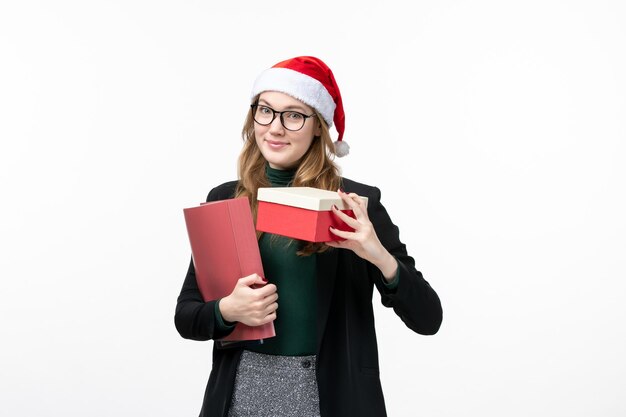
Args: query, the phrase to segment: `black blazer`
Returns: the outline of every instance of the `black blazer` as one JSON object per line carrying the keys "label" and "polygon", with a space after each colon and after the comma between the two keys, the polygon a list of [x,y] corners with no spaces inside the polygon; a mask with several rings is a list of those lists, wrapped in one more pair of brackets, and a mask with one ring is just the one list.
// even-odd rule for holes
{"label": "black blazer", "polygon": [[[399,230],[392,222],[380,201],[380,189],[344,179],[342,187],[345,191],[368,197],[368,215],[382,244],[398,261],[400,273],[398,286],[392,291],[385,287],[382,275],[378,269],[349,250],[333,249],[317,255],[318,300],[317,321],[317,360],[316,371],[322,417],[377,417],[386,416],[385,405],[379,375],[379,363],[372,302],[373,288],[377,288],[384,306],[391,307],[407,327],[420,334],[431,335],[437,333],[442,320],[442,308],[437,294],[415,268],[413,258],[407,255],[405,245],[399,241]],[[178,300],[175,315],[175,325],[182,337],[195,340],[209,340],[226,336],[218,331],[214,311],[215,301],[204,302],[197,286],[193,264],[191,262]],[[206,389],[200,417],[227,416],[238,363],[242,352],[240,348],[218,349],[213,346],[212,369]],[[237,182],[232,181],[213,188],[207,198],[207,202],[233,197]]]}

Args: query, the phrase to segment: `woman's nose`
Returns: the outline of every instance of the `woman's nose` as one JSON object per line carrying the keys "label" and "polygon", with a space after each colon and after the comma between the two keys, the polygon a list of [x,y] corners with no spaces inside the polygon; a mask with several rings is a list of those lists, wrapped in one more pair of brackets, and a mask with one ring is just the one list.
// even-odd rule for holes
{"label": "woman's nose", "polygon": [[270,132],[274,134],[279,134],[284,133],[284,127],[282,123],[280,115],[276,115],[276,116],[270,125]]}

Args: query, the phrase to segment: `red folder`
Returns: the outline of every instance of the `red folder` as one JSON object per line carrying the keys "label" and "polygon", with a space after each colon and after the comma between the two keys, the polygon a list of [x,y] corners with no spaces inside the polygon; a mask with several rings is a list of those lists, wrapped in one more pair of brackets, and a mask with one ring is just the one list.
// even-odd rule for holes
{"label": "red folder", "polygon": [[[263,268],[248,198],[243,197],[204,203],[198,206],[183,210],[192,253],[198,287],[205,301],[218,299],[231,294],[239,278],[255,273],[264,278]],[[238,322],[233,332],[221,340],[227,342],[265,339],[275,336],[273,323],[252,327]]]}

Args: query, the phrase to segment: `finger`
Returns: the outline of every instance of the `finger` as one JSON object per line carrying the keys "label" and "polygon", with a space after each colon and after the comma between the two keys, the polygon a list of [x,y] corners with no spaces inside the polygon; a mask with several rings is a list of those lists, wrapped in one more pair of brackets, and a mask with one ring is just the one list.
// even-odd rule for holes
{"label": "finger", "polygon": [[364,199],[359,196],[358,194],[353,192],[347,193],[346,192],[341,190],[342,189],[338,189],[337,191],[339,195],[347,196],[349,198],[358,203],[364,203]]}
{"label": "finger", "polygon": [[237,282],[236,286],[243,286],[250,287],[258,283],[262,285],[266,283],[262,280],[258,274],[251,274],[251,275],[244,277],[240,278]]}
{"label": "finger", "polygon": [[332,209],[333,213],[341,220],[349,226],[353,228],[353,229],[357,229],[359,222],[354,218],[345,213],[340,210],[334,205],[333,204]]}
{"label": "finger", "polygon": [[271,311],[267,310],[267,314],[265,314],[265,311],[260,311],[254,318],[257,324],[255,325],[258,325],[266,323],[275,319],[277,313],[276,309]]}
{"label": "finger", "polygon": [[353,208],[353,210],[359,219],[363,217],[367,218],[367,207],[365,201],[365,200],[355,193],[350,193],[348,196],[356,203],[356,207]]}
{"label": "finger", "polygon": [[262,287],[254,290],[258,292],[256,294],[260,297],[264,298],[272,294],[276,293],[277,290],[276,285],[272,284],[267,284]]}
{"label": "finger", "polygon": [[366,209],[367,205],[366,204],[366,199],[363,198],[359,195],[353,192],[349,193],[345,193],[340,190],[343,194],[348,196],[351,200],[357,203],[362,209]]}
{"label": "finger", "polygon": [[273,303],[268,306],[267,307],[264,312],[265,313],[264,315],[266,316],[273,313],[277,311],[278,307],[278,305],[277,303]]}
{"label": "finger", "polygon": [[349,193],[346,193],[348,196],[349,197],[355,201],[358,202],[360,201],[360,196],[357,194],[353,192]]}
{"label": "finger", "polygon": [[266,303],[270,304],[277,301],[278,297],[278,296],[277,292],[274,293],[268,296],[264,299]]}
{"label": "finger", "polygon": [[277,316],[275,311],[264,318],[264,319],[260,321],[259,325],[261,325],[269,323],[275,320]]}
{"label": "finger", "polygon": [[345,204],[349,207],[351,208],[356,205],[356,202],[346,193],[338,189],[337,192],[340,197]]}
{"label": "finger", "polygon": [[355,193],[348,194],[338,189],[338,193],[342,200],[354,213],[357,219],[357,220],[363,218],[367,218],[367,213],[366,209],[364,205],[364,200],[359,196]]}
{"label": "finger", "polygon": [[253,318],[243,323],[253,327],[254,327],[263,325],[271,322],[275,320],[276,318],[276,313],[272,313],[272,314],[262,317],[257,317]]}
{"label": "finger", "polygon": [[345,239],[349,239],[353,237],[355,233],[354,232],[350,232],[337,229],[331,226],[330,225],[329,229],[333,234],[340,237]]}

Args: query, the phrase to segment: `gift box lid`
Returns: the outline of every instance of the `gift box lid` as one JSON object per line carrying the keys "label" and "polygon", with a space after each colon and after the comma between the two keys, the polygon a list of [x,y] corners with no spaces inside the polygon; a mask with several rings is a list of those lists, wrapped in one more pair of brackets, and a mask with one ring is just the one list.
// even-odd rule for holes
{"label": "gift box lid", "polygon": [[[310,210],[321,211],[331,211],[333,203],[341,210],[349,210],[350,208],[343,201],[337,192],[310,187],[262,187],[258,189],[257,200],[267,202],[286,205]],[[367,197],[361,197],[367,205]]]}

